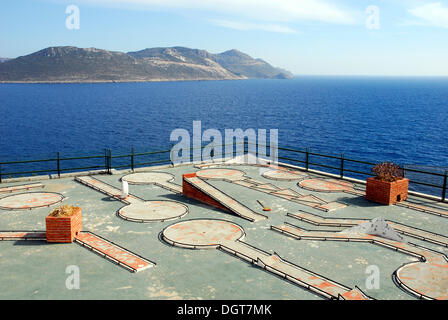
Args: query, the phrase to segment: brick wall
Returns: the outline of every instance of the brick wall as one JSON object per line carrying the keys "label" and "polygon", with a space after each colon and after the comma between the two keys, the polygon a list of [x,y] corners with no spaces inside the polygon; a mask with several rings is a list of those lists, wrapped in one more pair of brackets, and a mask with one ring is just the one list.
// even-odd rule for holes
{"label": "brick wall", "polygon": [[389,205],[406,200],[408,196],[408,192],[409,180],[406,178],[392,182],[385,182],[372,177],[367,179],[366,190],[366,198],[367,200],[383,204]]}
{"label": "brick wall", "polygon": [[82,217],[81,208],[79,208],[76,213],[71,216],[67,217],[56,217],[46,216],[46,230],[47,242],[71,243],[74,239],[77,234],[82,230]]}

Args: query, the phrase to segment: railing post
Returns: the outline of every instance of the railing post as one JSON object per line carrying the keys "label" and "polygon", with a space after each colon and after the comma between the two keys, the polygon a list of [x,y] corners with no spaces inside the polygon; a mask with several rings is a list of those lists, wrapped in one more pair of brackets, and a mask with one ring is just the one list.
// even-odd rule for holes
{"label": "railing post", "polygon": [[112,150],[108,149],[108,173],[111,174],[112,162],[111,155],[111,151]]}
{"label": "railing post", "polygon": [[448,170],[446,170],[444,174],[444,179],[442,191],[442,202],[445,201],[446,197],[447,182],[448,176]]}
{"label": "railing post", "polygon": [[106,148],[104,149],[105,159],[105,170],[108,171],[108,153]]}
{"label": "railing post", "polygon": [[306,151],[306,171],[310,170],[309,169],[309,149],[307,146]]}
{"label": "railing post", "polygon": [[341,180],[343,178],[344,170],[344,153],[342,153],[341,156],[341,163],[340,172],[340,176]]}
{"label": "railing post", "polygon": [[60,152],[57,152],[57,168],[58,178],[60,178]]}
{"label": "railing post", "polygon": [[174,163],[173,161],[174,155],[173,157],[174,149],[174,144],[171,144],[170,155],[170,163],[172,167],[174,167]]}
{"label": "railing post", "polygon": [[132,147],[131,152],[131,169],[134,173],[134,147]]}

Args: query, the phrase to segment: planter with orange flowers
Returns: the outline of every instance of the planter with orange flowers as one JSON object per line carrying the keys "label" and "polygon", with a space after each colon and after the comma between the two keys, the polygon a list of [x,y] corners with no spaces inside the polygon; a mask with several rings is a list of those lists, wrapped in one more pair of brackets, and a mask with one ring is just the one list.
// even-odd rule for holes
{"label": "planter with orange flowers", "polygon": [[408,196],[409,179],[404,178],[403,171],[399,166],[389,162],[385,162],[375,165],[372,169],[372,171],[376,176],[367,179],[366,188],[366,199],[380,204],[391,205],[406,200]]}
{"label": "planter with orange flowers", "polygon": [[79,232],[82,230],[82,211],[80,207],[65,205],[54,209],[50,213],[46,218],[46,234],[47,242],[66,243],[71,243]]}

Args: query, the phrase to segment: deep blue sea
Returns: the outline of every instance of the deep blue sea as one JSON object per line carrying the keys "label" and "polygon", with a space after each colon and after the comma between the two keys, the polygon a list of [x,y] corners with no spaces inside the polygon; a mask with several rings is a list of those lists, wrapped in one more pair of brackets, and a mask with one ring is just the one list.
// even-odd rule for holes
{"label": "deep blue sea", "polygon": [[104,148],[110,148],[114,154],[128,153],[133,145],[138,152],[170,147],[170,134],[173,129],[182,128],[192,131],[193,120],[202,120],[202,129],[217,128],[224,134],[224,129],[279,129],[279,145],[302,149],[309,147],[311,151],[335,154],[345,153],[345,157],[377,162],[387,160],[407,165],[419,165],[427,167],[448,167],[448,78],[333,77],[298,77],[292,80],[193,81],[189,82],[67,84],[0,84],[0,161],[38,158],[52,156],[59,151],[62,156],[103,153]]}

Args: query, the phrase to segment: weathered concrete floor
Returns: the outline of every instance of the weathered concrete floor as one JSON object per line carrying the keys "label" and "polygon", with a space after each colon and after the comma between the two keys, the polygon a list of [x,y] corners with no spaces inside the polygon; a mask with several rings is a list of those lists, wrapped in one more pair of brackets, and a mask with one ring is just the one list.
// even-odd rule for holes
{"label": "weathered concrete floor", "polygon": [[[268,219],[252,223],[237,216],[217,210],[181,196],[173,185],[182,185],[182,174],[199,171],[192,166],[157,169],[175,176],[164,189],[163,182],[148,185],[129,185],[130,193],[142,201],[169,200],[188,206],[188,213],[175,221],[139,223],[123,219],[117,212],[127,204],[68,178],[40,181],[45,187],[34,190],[22,190],[1,194],[1,198],[15,194],[36,191],[64,195],[62,203],[80,206],[83,211],[83,229],[96,234],[158,264],[154,267],[133,274],[76,244],[50,244],[40,241],[0,241],[0,287],[8,289],[0,291],[0,299],[322,299],[313,293],[273,275],[259,267],[251,265],[217,250],[189,250],[173,247],[160,239],[160,233],[167,227],[178,222],[193,219],[223,219],[240,225],[246,233],[244,242],[271,254],[278,253],[283,259],[352,288],[356,286],[375,299],[415,299],[403,291],[393,282],[391,276],[403,263],[416,262],[418,258],[378,246],[355,242],[296,240],[271,230],[272,225],[280,226],[287,222],[308,230],[335,230],[334,226],[317,226],[285,215],[289,213],[298,214],[302,210],[323,218],[346,218],[361,220],[383,217],[387,220],[447,236],[448,218],[399,206],[382,206],[368,202],[359,194],[347,192],[320,192],[298,187],[294,174],[269,173],[256,167],[237,166],[247,177],[237,183],[212,179],[206,181],[256,212],[268,215]],[[0,210],[0,231],[45,230],[45,217],[55,205],[27,210]],[[346,204],[331,211],[324,211],[305,203],[290,201],[285,197],[292,192],[283,191],[284,197],[278,197],[278,191],[270,190],[272,185],[281,190],[289,189],[301,195],[310,195],[330,203],[334,202]],[[80,289],[66,289],[66,268],[71,265],[79,266],[80,273]],[[448,255],[448,248],[440,243],[431,243],[404,235],[407,241]],[[378,266],[380,289],[369,289],[366,285],[368,266]],[[121,189],[121,175],[99,175],[93,177],[112,186],[113,192]],[[411,197],[411,201],[433,206],[442,211],[448,210],[447,205]],[[256,200],[260,200],[273,210],[268,213],[264,212]],[[1,188],[25,183],[8,183]],[[355,190],[362,190],[362,186],[355,186]],[[254,180],[259,188],[252,187]],[[410,275],[416,278],[414,269]]]}

